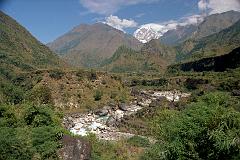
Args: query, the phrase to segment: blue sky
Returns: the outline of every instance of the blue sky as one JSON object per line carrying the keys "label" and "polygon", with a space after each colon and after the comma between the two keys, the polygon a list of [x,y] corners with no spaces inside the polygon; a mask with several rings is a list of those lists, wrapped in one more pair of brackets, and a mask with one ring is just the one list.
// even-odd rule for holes
{"label": "blue sky", "polygon": [[[155,23],[162,24],[173,20],[176,22],[183,17],[186,17],[194,15],[200,15],[202,11],[200,7],[204,6],[209,8],[212,10],[216,9],[216,3],[215,6],[210,6],[211,2],[208,2],[208,6],[204,0],[1,0],[0,3],[1,10],[8,14],[29,30],[32,34],[42,42],[45,43],[49,42],[64,34],[75,26],[81,24],[91,24],[100,21],[107,21],[105,17],[108,17],[109,24],[115,27],[125,31],[131,34],[141,25],[149,23]],[[236,11],[240,5],[236,9],[236,4],[238,5],[238,0],[227,0],[230,2],[235,2]],[[229,10],[229,8],[234,7],[233,5],[224,10]],[[220,1],[227,1],[225,0],[217,0]],[[201,6],[198,5],[202,2]],[[215,0],[209,0],[214,2]]]}

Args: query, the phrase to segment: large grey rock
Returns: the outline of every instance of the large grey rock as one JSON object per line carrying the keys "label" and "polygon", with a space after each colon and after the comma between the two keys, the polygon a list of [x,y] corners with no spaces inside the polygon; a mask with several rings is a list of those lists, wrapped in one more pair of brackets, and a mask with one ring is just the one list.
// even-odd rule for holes
{"label": "large grey rock", "polygon": [[153,100],[149,105],[149,107],[156,107],[160,106],[159,101],[155,100]]}
{"label": "large grey rock", "polygon": [[107,106],[103,107],[103,108],[96,111],[95,114],[102,117],[103,116],[104,116],[108,115],[110,108],[109,106]]}
{"label": "large grey rock", "polygon": [[233,90],[232,93],[233,96],[240,96],[240,90]]}
{"label": "large grey rock", "polygon": [[128,111],[128,108],[126,104],[125,103],[121,103],[120,105],[119,103],[119,109],[123,111]]}
{"label": "large grey rock", "polygon": [[64,135],[62,140],[63,146],[58,152],[59,158],[63,159],[64,160],[90,160],[91,156],[91,146],[89,142],[83,139],[79,138],[74,138],[70,136],[66,135]]}
{"label": "large grey rock", "polygon": [[106,124],[108,127],[112,127],[116,126],[116,119],[112,116],[110,116],[107,121]]}

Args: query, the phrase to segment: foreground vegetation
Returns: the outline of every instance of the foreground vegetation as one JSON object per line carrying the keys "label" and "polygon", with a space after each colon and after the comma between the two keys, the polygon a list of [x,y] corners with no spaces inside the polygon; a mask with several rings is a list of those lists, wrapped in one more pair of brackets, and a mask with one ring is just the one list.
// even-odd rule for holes
{"label": "foreground vegetation", "polygon": [[62,116],[54,112],[51,106],[45,105],[37,105],[30,103],[14,105],[8,105],[4,104],[0,105],[0,154],[1,152],[0,159],[4,160],[11,159],[53,159],[57,158],[57,151],[61,146],[59,142],[61,138],[64,131],[61,127],[60,123]]}

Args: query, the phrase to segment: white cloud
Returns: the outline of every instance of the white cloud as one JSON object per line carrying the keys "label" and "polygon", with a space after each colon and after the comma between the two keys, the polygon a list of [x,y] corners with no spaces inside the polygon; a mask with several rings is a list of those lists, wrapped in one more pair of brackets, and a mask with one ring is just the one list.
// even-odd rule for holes
{"label": "white cloud", "polygon": [[203,16],[201,15],[193,15],[189,16],[183,17],[178,20],[172,20],[164,22],[157,24],[163,26],[163,31],[165,30],[166,33],[168,30],[172,30],[177,28],[177,26],[181,26],[192,25],[197,24],[203,21]]}
{"label": "white cloud", "polygon": [[106,17],[105,22],[103,22],[113,27],[122,31],[124,31],[125,28],[132,28],[137,27],[138,24],[133,20],[121,19],[120,18],[116,16],[111,15],[108,17]]}
{"label": "white cloud", "polygon": [[207,9],[208,4],[206,0],[200,0],[198,3],[198,7],[200,10],[204,10]]}
{"label": "white cloud", "polygon": [[135,5],[141,3],[152,3],[160,0],[80,0],[80,3],[91,12],[105,15],[109,15],[117,12],[120,8],[124,6]]}
{"label": "white cloud", "polygon": [[240,0],[200,0],[198,4],[198,6],[200,10],[204,10],[207,9],[209,13],[210,14],[221,13],[232,10],[236,11],[240,11]]}

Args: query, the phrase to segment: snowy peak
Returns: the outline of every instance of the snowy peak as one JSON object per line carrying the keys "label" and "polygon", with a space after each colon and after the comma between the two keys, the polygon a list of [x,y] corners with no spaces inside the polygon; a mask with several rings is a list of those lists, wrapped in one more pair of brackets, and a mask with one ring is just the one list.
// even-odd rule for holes
{"label": "snowy peak", "polygon": [[147,25],[143,25],[138,29],[134,32],[134,37],[140,41],[140,42],[145,43],[146,43],[153,39],[158,39],[166,32],[168,31],[164,29],[164,26],[156,24],[145,24]]}

